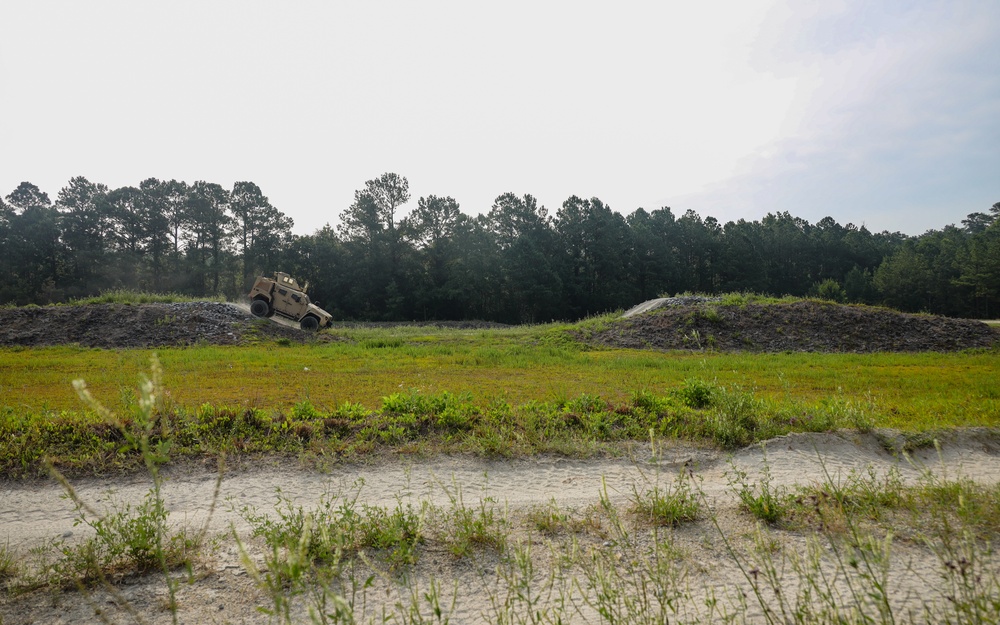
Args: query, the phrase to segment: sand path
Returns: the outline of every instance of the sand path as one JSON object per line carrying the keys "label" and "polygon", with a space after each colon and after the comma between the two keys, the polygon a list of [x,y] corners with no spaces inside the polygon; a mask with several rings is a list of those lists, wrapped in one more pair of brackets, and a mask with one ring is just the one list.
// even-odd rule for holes
{"label": "sand path", "polygon": [[[948,436],[939,452],[931,447],[915,451],[907,460],[886,451],[877,436],[853,434],[795,434],[771,440],[765,446],[749,448],[734,455],[681,443],[665,444],[654,458],[648,445],[636,449],[638,458],[579,460],[547,457],[508,461],[447,457],[406,463],[334,466],[329,472],[312,472],[293,466],[275,466],[225,475],[210,529],[223,532],[232,524],[244,527],[236,508],[247,505],[265,509],[275,504],[278,492],[295,504],[310,507],[323,495],[358,492],[358,501],[374,505],[391,505],[398,499],[443,505],[460,489],[468,505],[485,496],[518,508],[555,501],[563,508],[594,503],[605,483],[612,499],[623,503],[633,494],[633,488],[655,481],[673,480],[681,466],[694,471],[704,492],[711,498],[732,496],[725,473],[731,469],[730,462],[756,476],[766,461],[775,485],[806,485],[871,467],[882,475],[891,468],[898,469],[905,480],[917,480],[923,471],[967,476],[984,483],[1000,482],[1000,441],[976,429]],[[77,515],[63,488],[52,480],[40,483],[8,483],[0,487],[0,538],[14,548],[24,548],[55,537],[67,536],[79,530],[73,523]],[[207,518],[218,475],[212,472],[173,474],[167,472],[164,493],[173,521],[199,527]],[[111,502],[138,504],[152,485],[146,476],[112,479],[90,478],[72,482],[79,496],[97,509],[106,509]]]}
{"label": "sand path", "polygon": [[[233,528],[245,535],[248,528],[238,509],[247,505],[263,511],[273,510],[278,494],[309,509],[324,495],[356,493],[359,502],[390,507],[398,500],[427,502],[444,507],[460,492],[466,506],[474,506],[486,496],[514,511],[554,501],[560,508],[579,509],[596,503],[605,485],[612,502],[625,507],[635,491],[655,482],[673,481],[680,470],[691,470],[710,504],[717,510],[736,510],[735,497],[726,474],[734,465],[757,477],[766,463],[776,486],[806,485],[845,477],[852,471],[899,471],[904,481],[917,481],[925,470],[951,477],[966,476],[984,484],[1000,483],[1000,438],[987,430],[967,430],[946,435],[939,449],[928,447],[914,452],[906,459],[885,450],[885,437],[874,434],[793,434],[732,454],[681,443],[666,444],[655,452],[647,445],[637,447],[632,458],[579,460],[547,457],[506,461],[448,457],[375,465],[340,465],[326,472],[307,471],[295,466],[270,466],[225,475],[221,483],[219,502],[210,521],[210,533],[223,534]],[[73,524],[77,514],[57,482],[0,484],[0,541],[20,553],[58,538],[75,540],[86,535],[86,528]],[[217,481],[215,472],[188,470],[168,473],[164,494],[173,522],[199,528],[207,520]],[[107,509],[111,502],[137,504],[151,488],[147,477],[123,479],[89,478],[72,482],[79,496],[97,509]],[[219,597],[236,591],[253,608],[245,577],[207,593],[192,593],[189,603],[197,616]],[[0,605],[0,623],[34,622],[26,614],[43,609],[30,598]],[[45,617],[54,618],[66,610],[67,618],[84,619],[88,609],[69,601]],[[255,622],[253,609],[233,612],[219,622]],[[220,570],[237,569],[238,559],[232,550],[218,562]],[[464,612],[470,623],[477,621],[474,610]],[[224,606],[231,607],[239,602],[228,598]]]}

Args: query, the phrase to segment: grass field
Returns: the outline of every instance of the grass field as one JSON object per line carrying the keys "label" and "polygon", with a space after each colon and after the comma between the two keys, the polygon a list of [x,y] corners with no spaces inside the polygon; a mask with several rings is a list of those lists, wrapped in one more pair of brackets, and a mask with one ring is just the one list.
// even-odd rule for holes
{"label": "grass field", "polygon": [[[999,352],[985,352],[862,355],[802,353],[769,354],[616,350],[585,350],[564,341],[546,340],[559,334],[530,329],[476,331],[410,327],[391,330],[335,330],[342,341],[301,346],[272,343],[239,347],[210,346],[154,350],[165,370],[164,383],[175,405],[196,407],[205,403],[283,411],[305,400],[326,411],[348,401],[379,409],[383,397],[402,391],[469,393],[480,407],[498,399],[517,405],[533,401],[561,403],[585,394],[620,403],[639,390],[661,395],[693,378],[722,388],[736,385],[763,399],[791,405],[809,404],[835,398],[869,402],[879,407],[879,426],[918,430],[941,426],[996,425],[1000,422]],[[22,413],[80,409],[81,405],[71,387],[73,379],[84,379],[96,397],[111,407],[130,401],[141,371],[147,371],[153,350],[100,350],[71,347],[0,350],[0,407]]]}
{"label": "grass field", "polygon": [[[303,345],[271,343],[234,347],[203,346],[155,350],[164,371],[165,405],[177,427],[193,428],[186,453],[229,451],[293,451],[368,452],[376,446],[419,448],[426,443],[449,450],[512,454],[560,451],[585,454],[592,444],[646,438],[651,428],[661,435],[711,439],[730,448],[787,431],[887,427],[916,432],[937,428],[1000,425],[1000,352],[850,355],[807,353],[766,354],[585,349],[567,338],[562,325],[497,330],[454,330],[420,327],[333,330],[334,341]],[[59,347],[0,350],[0,432],[38,432],[39,439],[23,433],[17,439],[26,446],[2,463],[9,470],[37,465],[40,444],[51,454],[61,449],[70,467],[82,458],[107,457],[114,441],[94,434],[102,451],[90,450],[77,459],[71,445],[51,432],[62,427],[78,438],[81,424],[97,433],[100,419],[85,410],[72,389],[72,380],[84,379],[95,397],[127,420],[141,372],[148,371],[152,350],[101,350]],[[292,448],[282,435],[289,427],[304,433]],[[213,424],[216,443],[207,447],[206,423]],[[250,421],[245,432],[229,422]],[[234,448],[234,439],[243,437],[251,443]]]}

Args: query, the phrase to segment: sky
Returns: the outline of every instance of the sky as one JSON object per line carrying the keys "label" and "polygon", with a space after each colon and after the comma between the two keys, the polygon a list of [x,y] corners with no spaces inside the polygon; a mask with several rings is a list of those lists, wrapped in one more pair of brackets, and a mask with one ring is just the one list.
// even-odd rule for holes
{"label": "sky", "polygon": [[970,212],[986,212],[1000,197],[1000,3],[995,0],[929,2],[830,0],[751,0],[704,2],[470,1],[267,2],[211,0],[158,2],[33,0],[0,3],[0,195],[7,196],[22,180],[34,183],[53,198],[76,175],[117,188],[152,178],[218,182],[254,181],[302,235],[337,221],[366,181],[392,171],[409,179],[412,202],[427,195],[453,196],[467,215],[485,213],[502,193],[531,194],[554,215],[569,196],[596,197],[623,214],[669,206],[677,216],[690,209],[720,221],[753,220],[783,210],[814,223],[827,216],[870,229],[917,234],[960,222]]}

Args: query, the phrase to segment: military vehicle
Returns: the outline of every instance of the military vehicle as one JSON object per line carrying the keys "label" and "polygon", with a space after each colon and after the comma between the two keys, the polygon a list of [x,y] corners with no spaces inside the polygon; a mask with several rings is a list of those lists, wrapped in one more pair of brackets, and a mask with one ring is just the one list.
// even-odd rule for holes
{"label": "military vehicle", "polygon": [[275,315],[299,322],[301,329],[307,331],[315,331],[320,328],[328,326],[332,319],[332,315],[311,302],[306,293],[308,283],[301,288],[295,279],[286,273],[276,272],[273,279],[263,276],[257,277],[249,295],[251,301],[250,310],[254,316],[268,318]]}

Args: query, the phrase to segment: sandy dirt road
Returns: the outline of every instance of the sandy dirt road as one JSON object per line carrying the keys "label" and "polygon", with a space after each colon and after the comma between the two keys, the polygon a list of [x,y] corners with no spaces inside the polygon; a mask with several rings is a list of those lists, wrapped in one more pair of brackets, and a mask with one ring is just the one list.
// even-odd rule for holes
{"label": "sandy dirt road", "polygon": [[[927,471],[950,477],[966,476],[987,485],[1000,482],[1000,437],[988,430],[966,430],[947,435],[939,449],[926,447],[905,458],[886,452],[883,436],[856,433],[788,435],[734,454],[674,442],[654,451],[648,445],[636,447],[632,458],[578,460],[548,457],[506,461],[446,457],[406,462],[335,466],[327,472],[306,471],[294,465],[270,465],[224,475],[209,526],[211,536],[234,531],[245,537],[250,529],[238,510],[246,505],[262,511],[273,510],[279,494],[296,505],[311,508],[324,496],[351,494],[368,505],[393,506],[398,501],[448,506],[460,492],[465,505],[475,506],[486,497],[514,513],[552,502],[569,511],[595,505],[604,489],[615,505],[625,508],[637,490],[673,481],[679,471],[690,471],[710,506],[736,534],[753,521],[740,515],[728,474],[735,466],[757,477],[766,464],[776,486],[806,485],[845,478],[851,471],[899,472],[904,481],[915,482]],[[0,484],[0,539],[21,554],[55,539],[76,540],[86,536],[85,528],[74,524],[77,513],[57,482]],[[264,599],[249,580],[233,547],[214,552],[203,581],[184,589],[183,622],[268,622],[255,608]],[[168,472],[164,492],[173,523],[199,528],[208,520],[218,476],[213,471],[189,469]],[[1,623],[98,622],[92,605],[70,592],[54,599],[49,592],[11,599],[0,605]],[[148,477],[138,476],[125,479],[85,479],[72,482],[78,496],[98,509],[141,501],[151,486]],[[737,573],[713,547],[693,557],[710,583],[726,587],[725,575]],[[913,557],[926,558],[904,547],[898,557],[911,557],[899,575],[907,580],[905,597],[920,597],[924,591],[911,572],[924,569],[928,580],[934,580],[931,562],[913,564]],[[482,610],[484,600],[470,591],[467,600],[460,602],[452,622],[490,622]],[[163,591],[152,581],[132,583],[128,595],[139,605],[154,605]],[[707,548],[709,527],[679,531],[677,540],[693,553]],[[152,610],[148,622],[169,622],[169,614]],[[428,557],[429,568],[440,560]],[[125,614],[108,606],[109,613]]]}

